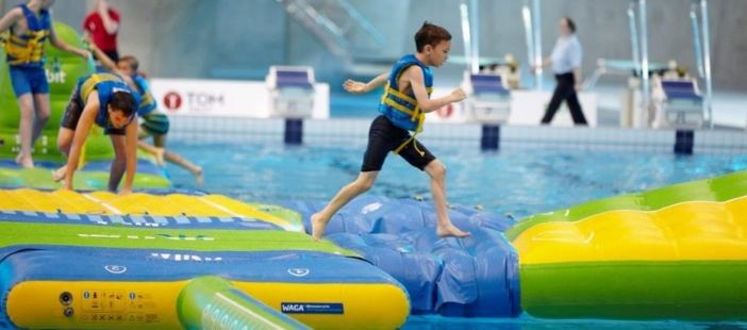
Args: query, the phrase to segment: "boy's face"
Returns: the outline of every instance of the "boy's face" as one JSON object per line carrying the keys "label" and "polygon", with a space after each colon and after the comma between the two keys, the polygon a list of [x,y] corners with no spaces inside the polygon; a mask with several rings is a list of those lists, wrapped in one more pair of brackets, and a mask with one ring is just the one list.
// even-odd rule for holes
{"label": "boy's face", "polygon": [[125,127],[130,121],[130,117],[126,116],[122,110],[114,108],[108,106],[109,119],[113,128],[120,129]]}
{"label": "boy's face", "polygon": [[448,58],[448,53],[450,52],[451,42],[444,40],[434,46],[428,45],[425,46],[425,51],[431,65],[435,67],[440,67]]}
{"label": "boy's face", "polygon": [[134,71],[131,66],[127,61],[118,61],[117,66],[118,70],[128,76],[133,76],[135,72]]}

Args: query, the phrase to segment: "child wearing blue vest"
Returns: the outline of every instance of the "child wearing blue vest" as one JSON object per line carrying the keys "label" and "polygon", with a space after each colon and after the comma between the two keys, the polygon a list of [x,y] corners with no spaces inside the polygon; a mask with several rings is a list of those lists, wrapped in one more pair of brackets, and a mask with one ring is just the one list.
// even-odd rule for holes
{"label": "child wearing blue vest", "polygon": [[[96,57],[105,68],[122,76],[130,77],[133,84],[129,86],[140,95],[140,102],[138,106],[137,114],[141,120],[138,147],[154,155],[159,165],[163,165],[165,160],[184,168],[192,173],[198,186],[203,185],[203,169],[175,152],[166,149],[166,140],[169,129],[169,120],[165,113],[158,111],[156,101],[153,96],[146,78],[139,72],[139,62],[134,56],[128,55],[121,58],[115,63],[108,55],[91,42],[91,49]],[[145,142],[147,137],[153,137],[153,145]]]}
{"label": "child wearing blue vest", "polygon": [[57,141],[59,150],[67,156],[67,163],[52,174],[55,181],[64,180],[63,189],[73,190],[73,176],[80,161],[81,152],[93,123],[104,129],[104,133],[110,136],[115,153],[115,158],[112,162],[108,187],[109,191],[116,191],[123,175],[126,173],[124,186],[120,193],[127,194],[131,192],[137,164],[136,152],[137,146],[137,122],[136,111],[139,100],[138,95],[132,91],[126,82],[121,77],[114,74],[102,73],[97,73],[79,79],[77,86],[72,95],[62,119]]}
{"label": "child wearing blue vest", "polygon": [[462,101],[465,97],[464,91],[458,88],[445,97],[429,99],[433,83],[432,67],[439,67],[446,61],[451,45],[451,35],[447,30],[439,26],[426,22],[415,35],[416,54],[403,56],[394,66],[390,73],[383,74],[366,83],[349,80],[345,82],[344,87],[347,91],[355,94],[366,93],[386,83],[385,91],[379,107],[380,115],[372,122],[369,132],[368,146],[365,152],[360,174],[353,182],[343,187],[323,209],[311,216],[312,236],[315,240],[320,240],[330,219],[337,211],[351,200],[371,188],[390,150],[398,154],[413,166],[428,174],[431,182],[431,190],[437,213],[436,233],[440,236],[466,237],[470,235],[453,225],[448,215],[445,188],[445,166],[414,137],[422,130],[425,114],[449,104]]}
{"label": "child wearing blue vest", "polygon": [[21,143],[21,148],[15,162],[26,168],[33,167],[32,150],[34,143],[40,135],[50,115],[49,87],[46,73],[44,69],[45,58],[44,49],[47,38],[53,46],[67,52],[73,53],[85,58],[89,56],[88,52],[68,45],[58,38],[54,29],[52,15],[49,9],[53,4],[55,0],[32,0],[25,4],[18,5],[0,19],[0,33],[10,29],[9,35],[5,38],[4,47],[13,89],[17,98],[21,114],[21,119],[19,125],[19,132]]}

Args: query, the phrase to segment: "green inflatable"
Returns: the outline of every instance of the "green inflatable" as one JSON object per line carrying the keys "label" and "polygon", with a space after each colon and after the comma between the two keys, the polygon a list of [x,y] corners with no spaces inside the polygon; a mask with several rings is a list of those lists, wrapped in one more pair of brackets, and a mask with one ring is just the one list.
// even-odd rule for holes
{"label": "green inflatable", "polygon": [[520,256],[521,306],[532,316],[556,318],[671,319],[738,321],[747,320],[747,216],[747,170],[713,178],[683,183],[643,192],[587,202],[567,209],[536,215],[523,220],[505,233]]}
{"label": "green inflatable", "polygon": [[[62,162],[64,158],[57,149],[56,144],[57,134],[61,119],[72,92],[79,78],[90,73],[87,61],[75,55],[61,51],[47,44],[46,48],[47,60],[45,66],[50,87],[50,97],[51,113],[50,118],[43,130],[42,134],[33,149],[34,159]],[[0,159],[14,159],[20,147],[20,142],[17,136],[20,114],[15,95],[13,91],[3,50],[0,59],[0,138]],[[113,158],[113,152],[108,137],[104,136],[100,129],[94,129],[86,143],[86,160],[104,160]],[[68,44],[78,47],[83,47],[80,37],[71,27],[61,23],[55,23],[55,30],[59,38]]]}
{"label": "green inflatable", "polygon": [[[51,115],[39,138],[33,147],[32,153],[35,161],[48,161],[60,164],[65,162],[64,156],[57,150],[57,136],[61,120],[78,79],[94,71],[92,63],[75,55],[56,49],[47,42],[45,67],[50,87],[50,97]],[[4,48],[0,46],[0,161],[13,161],[20,150],[20,139],[18,135],[20,117],[20,113],[10,79]],[[61,185],[52,181],[48,170],[36,169],[20,169],[13,167],[0,167],[0,187],[28,187],[42,189],[55,189]],[[100,128],[94,125],[85,144],[84,156],[86,162],[105,161],[113,159],[114,154],[109,137],[105,136]],[[108,171],[86,171],[85,166],[76,177],[75,188],[86,190],[94,190],[107,189]],[[171,185],[168,179],[152,170],[148,173],[143,173],[141,166],[134,182],[134,188],[167,188]],[[84,48],[82,41],[75,30],[67,25],[58,22],[54,25],[57,36],[66,43],[75,47]]]}
{"label": "green inflatable", "polygon": [[527,229],[538,224],[553,221],[575,221],[607,211],[618,210],[630,210],[653,211],[682,202],[693,201],[713,201],[720,202],[747,195],[747,171],[742,171],[714,178],[682,183],[640,193],[630,194],[592,201],[577,205],[571,208],[531,216],[522,220],[506,232],[507,239],[513,240]]}

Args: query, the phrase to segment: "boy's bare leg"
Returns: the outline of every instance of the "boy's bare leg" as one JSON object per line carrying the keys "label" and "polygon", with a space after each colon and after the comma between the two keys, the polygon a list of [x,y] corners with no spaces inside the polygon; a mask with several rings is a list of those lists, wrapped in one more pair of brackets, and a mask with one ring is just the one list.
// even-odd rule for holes
{"label": "boy's bare leg", "polygon": [[[68,156],[72,143],[74,136],[75,131],[64,127],[61,127],[58,133],[57,142],[58,148],[63,155]],[[63,165],[52,173],[53,179],[55,182],[59,182],[65,178],[67,169],[67,165]]]}
{"label": "boy's bare leg", "polygon": [[34,165],[31,153],[32,145],[32,131],[34,116],[33,99],[31,94],[27,93],[18,97],[18,103],[20,110],[19,132],[21,144],[21,148],[19,153],[15,160],[17,164],[24,168],[33,168]]}
{"label": "boy's bare leg", "polygon": [[126,144],[124,135],[109,135],[115,152],[115,157],[112,161],[108,186],[108,190],[112,192],[116,192],[122,178],[126,171]]}
{"label": "boy's bare leg", "polygon": [[147,143],[139,139],[138,143],[138,147],[153,155],[155,158],[156,162],[159,166],[163,166],[164,164],[164,156],[165,152],[164,148],[160,148]]}
{"label": "boy's bare leg", "polygon": [[164,156],[166,160],[179,166],[191,172],[195,178],[197,185],[200,186],[204,183],[203,172],[203,168],[193,163],[179,155],[175,153],[164,149]]}
{"label": "boy's bare leg", "polygon": [[449,217],[446,202],[445,180],[446,170],[445,166],[437,159],[428,164],[425,169],[426,173],[431,177],[431,190],[437,213],[437,222],[436,231],[439,236],[444,237],[465,237],[470,235],[470,233],[461,230],[455,226],[454,226]]}
{"label": "boy's bare leg", "polygon": [[42,131],[48,120],[50,116],[50,103],[49,94],[45,93],[46,94],[34,94],[33,97],[34,102],[36,111],[36,117],[33,123],[31,144],[32,148],[36,141],[40,136]]}
{"label": "boy's bare leg", "polygon": [[311,216],[312,236],[313,240],[320,240],[324,234],[327,224],[335,213],[352,199],[369,190],[375,181],[379,172],[377,171],[361,172],[355,180],[342,188],[325,207],[325,208]]}
{"label": "boy's bare leg", "polygon": [[[204,184],[203,169],[180,155],[171,151],[165,150],[166,134],[161,135],[154,135],[153,138],[154,144],[152,145],[147,143],[142,140],[138,142],[138,146],[147,152],[152,154],[155,156],[157,164],[161,166],[165,165],[165,161],[168,161],[181,167],[189,171],[195,178],[197,186],[201,186]],[[143,135],[143,137],[147,137],[147,135]]]}

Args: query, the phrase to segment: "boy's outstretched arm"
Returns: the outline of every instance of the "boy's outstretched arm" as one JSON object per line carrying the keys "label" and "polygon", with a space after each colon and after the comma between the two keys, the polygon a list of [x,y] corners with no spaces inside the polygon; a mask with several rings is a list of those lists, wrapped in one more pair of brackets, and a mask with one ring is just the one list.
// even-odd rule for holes
{"label": "boy's outstretched arm", "polygon": [[135,91],[139,90],[133,79],[123,72],[119,70],[115,62],[107,55],[102,50],[92,43],[89,43],[91,50],[96,58],[101,62],[104,67],[120,76],[129,87]]}
{"label": "boy's outstretched arm", "polygon": [[360,82],[348,79],[343,85],[344,89],[349,92],[355,94],[360,94],[367,93],[385,84],[388,79],[389,73],[383,73],[373,79],[367,83]]}
{"label": "boy's outstretched arm", "polygon": [[430,99],[425,86],[423,70],[418,66],[411,66],[403,72],[402,77],[409,82],[416,99],[421,110],[426,113],[434,111],[448,104],[462,101],[466,96],[465,92],[460,88],[454,89],[449,95],[434,99]]}
{"label": "boy's outstretched arm", "polygon": [[127,125],[125,138],[126,140],[126,170],[124,186],[120,194],[128,194],[132,192],[132,189],[137,166],[137,154],[136,156],[138,141],[137,135],[138,125],[138,119],[136,115],[131,123]]}
{"label": "boy's outstretched arm", "polygon": [[75,130],[73,139],[67,161],[64,185],[64,189],[73,190],[73,177],[79,162],[82,148],[88,136],[90,129],[94,122],[99,109],[98,91],[93,91],[89,96],[85,107],[83,110]]}
{"label": "boy's outstretched arm", "polygon": [[[57,48],[63,51],[75,54],[86,59],[91,55],[89,51],[75,47],[69,45],[63,41],[58,37],[54,28],[54,24],[51,24],[49,34],[50,32],[49,40],[52,45]],[[55,21],[51,18],[51,14],[50,13],[50,19],[53,23]]]}
{"label": "boy's outstretched arm", "polygon": [[0,33],[4,32],[10,28],[14,24],[23,16],[22,10],[19,8],[15,8],[7,12],[0,20]]}
{"label": "boy's outstretched arm", "polygon": [[104,67],[111,71],[118,72],[117,66],[115,62],[99,48],[92,42],[89,42],[89,47],[96,59],[98,59]]}

